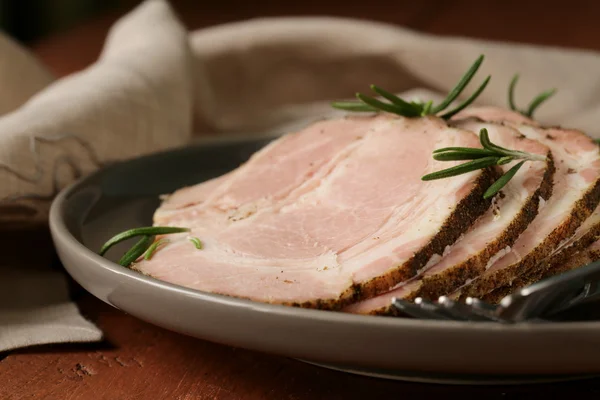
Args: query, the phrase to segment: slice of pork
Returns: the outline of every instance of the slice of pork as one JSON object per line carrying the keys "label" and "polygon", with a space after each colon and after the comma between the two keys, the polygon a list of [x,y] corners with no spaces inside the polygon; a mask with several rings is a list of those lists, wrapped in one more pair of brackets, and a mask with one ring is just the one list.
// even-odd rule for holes
{"label": "slice of pork", "polygon": [[[588,247],[574,251],[569,251],[564,253],[560,252],[555,257],[543,262],[544,268],[538,271],[532,279],[531,283],[574,269],[582,267],[594,261],[600,260],[600,240],[597,240]],[[498,303],[506,296],[518,289],[517,287],[505,286],[485,295],[483,300],[492,303]]]}
{"label": "slice of pork", "polygon": [[511,284],[496,289],[490,293],[484,296],[484,300],[491,302],[497,302],[507,295],[517,290],[547,277],[584,265],[577,261],[578,257],[583,257],[589,249],[594,250],[591,246],[600,238],[600,207],[599,205],[577,230],[574,235],[564,241],[547,257],[530,271],[527,271],[522,275],[516,278]]}
{"label": "slice of pork", "polygon": [[569,258],[562,259],[558,257],[554,258],[548,265],[548,267],[540,277],[542,279],[564,272],[584,266],[592,262],[600,260],[600,240],[597,240],[587,247],[570,254]]}
{"label": "slice of pork", "polygon": [[[472,132],[450,127],[442,120],[434,117],[409,119],[384,115],[329,120],[318,122],[299,132],[282,137],[260,151],[207,193],[199,188],[201,202],[188,198],[181,200],[185,193],[173,193],[156,212],[155,221],[161,225],[190,227],[191,233],[165,236],[170,242],[158,250],[150,260],[141,259],[133,265],[134,269],[161,280],[198,290],[271,303],[336,310],[347,303],[376,295],[413,276],[435,254],[439,254],[469,228],[491,203],[482,196],[495,177],[491,170],[480,170],[448,179],[421,181],[423,175],[456,164],[432,160],[433,149],[451,146],[478,147],[478,137]],[[190,235],[203,241],[203,249],[199,250],[188,240]],[[196,192],[192,187],[184,189],[188,195]]]}
{"label": "slice of pork", "polygon": [[[349,306],[343,311],[364,314],[382,314],[395,313],[391,304],[393,297],[409,300],[419,297],[427,299],[435,299],[458,288],[468,280],[474,278],[484,272],[486,266],[495,255],[512,245],[537,214],[539,202],[547,199],[551,196],[554,166],[549,148],[536,141],[528,139],[512,128],[483,122],[469,118],[454,123],[460,128],[478,132],[483,128],[487,128],[491,141],[501,146],[518,150],[547,156],[548,162],[527,162],[522,168],[494,199],[492,206],[457,243],[450,247],[438,261],[431,262],[428,268],[412,280],[400,284],[391,291],[370,299]],[[516,162],[502,166],[503,173],[508,171]]]}
{"label": "slice of pork", "polygon": [[541,126],[538,122],[530,118],[525,116],[518,112],[503,108],[492,106],[472,106],[463,110],[453,117],[453,121],[457,121],[466,120],[474,118],[478,120],[502,124],[506,122],[517,124],[524,124],[534,126]]}
{"label": "slice of pork", "polygon": [[169,195],[163,195],[160,209],[153,216],[155,222],[159,224],[161,220],[168,217],[168,215],[179,210],[204,203],[209,196],[218,189],[220,185],[225,183],[231,174],[228,173],[206,181],[200,184],[181,188],[174,193]]}
{"label": "slice of pork", "polygon": [[463,299],[469,296],[480,298],[505,285],[510,285],[518,277],[533,269],[548,256],[565,240],[572,236],[583,222],[589,217],[600,201],[600,154],[597,144],[582,132],[557,128],[550,128],[505,122],[504,124],[513,127],[527,137],[542,142],[551,149],[556,167],[554,179],[553,195],[543,206],[535,219],[521,235],[507,253],[495,262],[481,275],[463,287],[451,296]]}

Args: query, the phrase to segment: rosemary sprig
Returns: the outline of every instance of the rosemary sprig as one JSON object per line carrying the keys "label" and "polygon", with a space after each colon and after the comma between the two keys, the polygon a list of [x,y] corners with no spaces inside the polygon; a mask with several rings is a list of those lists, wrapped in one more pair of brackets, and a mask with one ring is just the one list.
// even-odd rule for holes
{"label": "rosemary sprig", "polygon": [[165,238],[163,238],[153,243],[152,244],[147,250],[144,256],[145,261],[146,260],[150,260],[156,251],[158,247],[162,244],[165,244],[169,242],[169,240]]}
{"label": "rosemary sprig", "polygon": [[523,160],[514,166],[489,187],[484,194],[485,199],[492,197],[497,193],[511,180],[526,161],[546,161],[546,157],[541,155],[514,150],[506,149],[491,142],[487,129],[481,128],[479,137],[482,149],[476,148],[450,147],[438,149],[433,152],[433,159],[441,161],[473,160],[468,162],[423,176],[422,180],[427,181],[446,178],[490,167],[496,165],[502,165],[507,164],[515,160]]}
{"label": "rosemary sprig", "polygon": [[484,55],[480,55],[477,59],[440,104],[434,105],[432,101],[422,102],[408,102],[389,92],[375,85],[371,85],[371,89],[377,94],[390,102],[388,103],[360,93],[355,94],[360,102],[333,102],[332,107],[346,111],[357,112],[375,112],[384,111],[406,117],[420,117],[428,115],[437,115],[443,113],[439,117],[447,120],[471,104],[483,91],[489,82],[491,76],[487,77],[474,93],[454,109],[442,113],[455,100],[459,97],[476,73],[484,59]]}
{"label": "rosemary sprig", "polygon": [[99,252],[100,255],[104,255],[110,248],[118,243],[133,237],[139,236],[154,235],[171,234],[176,233],[187,232],[190,230],[187,228],[175,227],[139,227],[141,228],[136,228],[125,231],[114,236],[105,243],[101,248]]}
{"label": "rosemary sprig", "polygon": [[519,78],[519,74],[515,74],[512,79],[509,86],[508,97],[508,103],[511,110],[516,111],[527,117],[531,118],[538,107],[556,93],[557,89],[551,89],[543,92],[534,98],[530,103],[526,110],[520,110],[516,105],[514,99],[514,94],[515,88]]}
{"label": "rosemary sprig", "polygon": [[155,237],[147,235],[142,237],[135,245],[122,256],[118,263],[123,266],[127,267],[145,252],[151,245]]}
{"label": "rosemary sprig", "polygon": [[459,175],[473,171],[486,168],[497,164],[499,157],[491,156],[480,158],[468,162],[423,176],[421,180],[426,181],[435,180]]}
{"label": "rosemary sprig", "polygon": [[504,174],[499,178],[488,188],[484,194],[484,199],[486,199],[493,196],[503,188],[514,176],[522,166],[526,162],[523,160],[518,163],[512,167]]}
{"label": "rosemary sprig", "polygon": [[189,240],[193,243],[196,248],[196,249],[200,250],[203,249],[203,244],[201,240],[199,238],[195,237],[190,237]]}

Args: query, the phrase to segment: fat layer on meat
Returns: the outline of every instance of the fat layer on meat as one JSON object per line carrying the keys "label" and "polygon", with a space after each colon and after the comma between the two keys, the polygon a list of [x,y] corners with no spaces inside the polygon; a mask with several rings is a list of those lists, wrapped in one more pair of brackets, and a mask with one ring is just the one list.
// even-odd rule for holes
{"label": "fat layer on meat", "polygon": [[[492,206],[461,238],[457,243],[447,249],[441,257],[413,279],[399,284],[392,290],[379,296],[350,305],[343,311],[364,314],[386,314],[396,312],[391,305],[393,297],[411,301],[417,297],[433,299],[457,289],[466,282],[484,272],[487,265],[493,257],[511,246],[537,214],[540,202],[548,199],[551,194],[554,164],[548,147],[534,140],[528,139],[517,131],[509,127],[484,122],[471,118],[464,118],[453,123],[460,128],[478,132],[483,128],[487,128],[491,141],[504,147],[546,156],[549,161],[527,163],[522,168],[494,199]],[[516,162],[502,166],[503,173],[508,171]]]}
{"label": "fat layer on meat", "polygon": [[[433,117],[410,119],[381,114],[376,116],[352,117],[318,122],[299,132],[283,136],[252,156],[249,161],[224,177],[196,187],[187,187],[168,196],[154,215],[155,224],[188,227],[192,232],[165,236],[170,242],[158,250],[150,260],[140,259],[131,268],[161,280],[198,290],[271,303],[326,309],[337,309],[351,302],[377,295],[414,276],[434,254],[439,254],[469,228],[490,205],[490,200],[483,200],[483,193],[493,180],[492,170],[480,170],[448,179],[421,181],[422,175],[457,164],[432,160],[432,150],[449,146],[474,147],[478,145],[477,135],[470,131],[449,127],[443,120]],[[199,251],[188,240],[192,236],[202,240],[203,248]]]}

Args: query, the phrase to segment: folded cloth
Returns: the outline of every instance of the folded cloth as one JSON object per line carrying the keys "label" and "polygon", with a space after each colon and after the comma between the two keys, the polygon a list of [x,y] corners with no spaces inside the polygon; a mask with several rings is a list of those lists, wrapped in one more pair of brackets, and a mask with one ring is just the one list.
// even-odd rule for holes
{"label": "folded cloth", "polygon": [[[193,97],[192,60],[186,31],[164,1],[153,0],[145,3],[116,23],[108,35],[102,54],[95,64],[83,71],[50,83],[51,77],[29,56],[5,39],[0,42],[3,61],[13,60],[22,64],[9,68],[5,65],[0,71],[6,73],[0,80],[25,82],[22,93],[15,84],[8,86],[16,95],[2,91],[0,97],[12,98],[16,108],[0,117],[0,230],[29,230],[46,224],[50,201],[59,190],[67,184],[107,163],[183,145],[188,142],[191,132]],[[99,340],[102,336],[99,329],[83,318],[69,298],[64,274],[47,268],[28,268],[13,259],[10,266],[0,262],[0,290],[3,299],[0,309],[0,351],[34,344]],[[23,104],[19,104],[27,94],[34,95]]]}
{"label": "folded cloth", "polygon": [[[0,230],[18,230],[45,226],[50,202],[59,189],[107,163],[184,145],[199,136],[210,134],[281,134],[320,118],[344,114],[329,107],[330,100],[349,98],[357,91],[368,92],[371,82],[411,99],[417,97],[439,100],[453,85],[480,53],[487,56],[478,74],[465,93],[469,93],[490,73],[493,79],[477,103],[506,106],[508,84],[514,72],[522,75],[515,94],[521,108],[544,89],[557,88],[559,92],[540,108],[535,117],[545,123],[582,129],[598,138],[595,126],[600,120],[600,96],[595,88],[600,84],[600,56],[594,52],[426,35],[386,24],[336,18],[266,18],[234,23],[187,33],[165,0],[147,0],[116,23],[110,32],[99,60],[87,69],[56,81],[31,55],[7,39],[0,37],[0,82],[8,82],[0,96],[0,190]],[[100,340],[101,332],[81,316],[69,300],[63,274],[46,268],[42,260],[28,269],[13,261],[0,269],[0,292],[5,292],[0,310],[0,351],[32,344]]]}
{"label": "folded cloth", "polygon": [[444,37],[415,32],[395,26],[358,20],[326,17],[309,18],[293,17],[256,19],[243,22],[226,24],[193,32],[190,41],[195,57],[197,127],[209,132],[264,131],[305,123],[309,120],[337,114],[329,105],[330,100],[354,97],[355,92],[370,93],[369,85],[374,84],[407,97],[439,98],[439,94],[448,92],[480,54],[485,54],[485,59],[477,74],[464,93],[469,94],[491,73],[492,79],[476,103],[507,107],[508,86],[514,74],[519,73],[520,79],[516,88],[516,104],[524,109],[532,99],[544,90],[555,88],[559,91],[537,111],[535,117],[544,123],[581,129],[593,136],[597,135],[600,104],[600,57],[597,52],[533,45],[494,42],[454,37]]}

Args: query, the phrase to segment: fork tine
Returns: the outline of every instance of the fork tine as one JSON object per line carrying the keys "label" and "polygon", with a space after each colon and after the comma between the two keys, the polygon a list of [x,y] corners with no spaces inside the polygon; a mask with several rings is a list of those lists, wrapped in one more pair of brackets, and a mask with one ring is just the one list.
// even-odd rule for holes
{"label": "fork tine", "polygon": [[452,320],[452,318],[444,314],[440,314],[438,308],[434,305],[424,304],[421,302],[412,302],[396,298],[392,298],[392,305],[397,308],[401,311],[413,317],[420,319],[439,319]]}
{"label": "fork tine", "polygon": [[417,304],[423,308],[430,310],[438,315],[440,315],[448,319],[454,320],[458,319],[453,313],[448,310],[442,305],[437,302],[433,302],[419,297],[415,299],[415,304]]}
{"label": "fork tine", "polygon": [[455,301],[446,296],[442,296],[438,299],[438,303],[448,312],[453,315],[457,319],[465,320],[470,321],[490,321],[493,320],[489,317],[473,311],[472,307],[468,305],[461,303]]}
{"label": "fork tine", "polygon": [[497,306],[487,303],[479,299],[471,297],[467,297],[465,300],[465,304],[470,307],[472,313],[491,320],[499,322],[512,322],[497,315]]}

